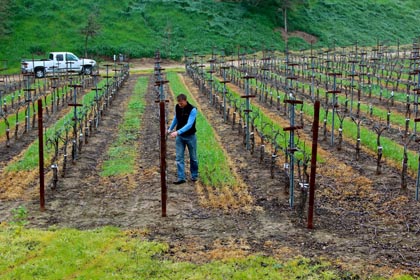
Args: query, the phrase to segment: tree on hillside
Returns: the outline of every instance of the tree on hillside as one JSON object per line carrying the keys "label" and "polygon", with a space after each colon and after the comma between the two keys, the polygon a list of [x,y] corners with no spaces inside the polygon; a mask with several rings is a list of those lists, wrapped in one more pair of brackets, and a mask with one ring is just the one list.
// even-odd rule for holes
{"label": "tree on hillside", "polygon": [[308,1],[306,0],[272,0],[274,5],[278,7],[278,10],[282,12],[284,21],[285,42],[286,44],[287,46],[288,36],[288,11],[295,9],[299,6],[304,4]]}
{"label": "tree on hillside", "polygon": [[256,0],[238,0],[235,2],[239,2],[247,4],[255,7],[268,8],[266,7],[273,6],[278,7],[278,11],[282,11],[284,21],[285,41],[287,45],[288,33],[288,22],[287,15],[288,11],[295,9],[299,6],[304,4],[309,0],[270,0],[266,1]]}
{"label": "tree on hillside", "polygon": [[87,57],[88,42],[89,38],[93,38],[99,34],[101,27],[99,23],[97,22],[97,18],[96,13],[91,13],[88,18],[87,24],[80,30],[81,34],[85,36],[85,43],[84,48],[85,52],[84,56]]}
{"label": "tree on hillside", "polygon": [[286,40],[288,39],[287,37],[288,31],[287,12],[290,8],[291,9],[295,4],[296,6],[298,1],[300,2],[300,0],[278,0],[279,1],[275,1],[278,3],[283,14],[284,24],[284,28],[286,36]]}

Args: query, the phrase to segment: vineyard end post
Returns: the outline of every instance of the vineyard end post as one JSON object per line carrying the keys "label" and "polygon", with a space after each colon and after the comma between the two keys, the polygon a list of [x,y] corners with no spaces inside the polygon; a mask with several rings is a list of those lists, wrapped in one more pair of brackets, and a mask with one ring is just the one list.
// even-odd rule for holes
{"label": "vineyard end post", "polygon": [[44,166],[44,160],[43,139],[43,124],[42,103],[42,99],[38,99],[38,123],[39,145],[39,162],[40,184],[40,207],[41,211],[45,211],[45,193]]}
{"label": "vineyard end post", "polygon": [[312,129],[313,131],[312,147],[311,168],[309,187],[310,187],[309,192],[309,198],[308,219],[308,228],[313,230],[313,214],[314,210],[315,190],[316,165],[317,149],[318,141],[319,119],[320,103],[317,99],[314,104],[314,120]]}

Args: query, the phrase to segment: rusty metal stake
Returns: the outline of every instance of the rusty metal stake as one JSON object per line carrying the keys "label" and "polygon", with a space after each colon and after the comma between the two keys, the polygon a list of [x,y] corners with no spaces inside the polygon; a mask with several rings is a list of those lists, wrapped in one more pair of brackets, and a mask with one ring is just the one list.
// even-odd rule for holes
{"label": "rusty metal stake", "polygon": [[41,211],[45,211],[45,194],[44,187],[45,189],[44,182],[44,160],[43,139],[43,124],[42,103],[42,99],[38,99],[38,120],[39,152],[39,162],[40,184],[40,207]]}
{"label": "rusty metal stake", "polygon": [[167,194],[166,171],[166,132],[165,109],[165,100],[161,100],[159,103],[160,109],[160,131],[161,137],[160,141],[161,155],[161,164],[160,168],[161,178],[161,188],[162,210],[162,217],[166,217]]}
{"label": "rusty metal stake", "polygon": [[166,137],[166,128],[165,101],[164,84],[170,82],[167,80],[163,80],[161,71],[165,69],[160,67],[160,51],[156,51],[155,64],[156,79],[155,85],[159,87],[159,96],[160,120],[160,165],[161,187],[161,199],[162,217],[166,217],[167,199],[167,191],[166,168],[166,156],[167,152]]}
{"label": "rusty metal stake", "polygon": [[316,165],[317,149],[318,141],[319,119],[320,103],[317,99],[314,104],[314,120],[312,130],[313,130],[312,149],[311,166],[311,170],[309,186],[310,187],[309,192],[309,197],[308,218],[308,228],[313,230],[313,214],[314,210],[315,190]]}

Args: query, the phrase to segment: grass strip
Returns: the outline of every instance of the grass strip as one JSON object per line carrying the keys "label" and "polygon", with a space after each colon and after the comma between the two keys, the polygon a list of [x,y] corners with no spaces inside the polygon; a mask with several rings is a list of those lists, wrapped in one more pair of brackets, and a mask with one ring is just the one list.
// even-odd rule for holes
{"label": "grass strip", "polygon": [[119,127],[117,140],[111,146],[107,153],[109,160],[104,161],[100,175],[105,177],[108,176],[114,176],[134,173],[135,161],[137,150],[132,147],[137,145],[141,123],[140,121],[145,107],[145,101],[144,97],[146,93],[149,79],[146,77],[140,77],[135,86],[133,94],[129,101],[127,110],[125,112],[123,122]]}
{"label": "grass strip", "polygon": [[[7,244],[1,251],[2,258],[0,269],[0,278],[5,279],[65,279],[66,276],[71,275],[83,268],[87,264],[107,250],[106,246],[116,246],[113,241],[121,232],[117,229],[108,227],[97,230],[85,231],[79,231],[75,229],[62,229],[54,231],[42,231],[33,229],[23,230],[18,234],[11,230],[0,230],[0,238],[4,240],[10,240]],[[18,257],[14,256],[17,252]]]}
{"label": "grass strip", "polygon": [[[237,178],[232,174],[227,155],[226,154],[216,137],[213,127],[203,115],[199,109],[198,112],[196,122],[197,130],[198,152],[199,165],[200,181],[205,185],[220,188],[224,186],[234,186],[239,184]],[[197,106],[197,103],[175,72],[167,72],[167,78],[170,82],[169,84],[173,92],[177,95],[183,93],[187,95],[189,101],[192,105]]]}
{"label": "grass strip", "polygon": [[[141,235],[111,227],[107,227],[83,231],[69,228],[44,230],[19,228],[18,232],[15,227],[2,224],[0,230],[0,279],[7,279],[358,279],[364,277],[348,271],[343,270],[324,260],[303,258],[299,256],[292,258],[285,257],[281,259],[273,257],[251,254],[238,248],[226,248],[226,255],[219,255],[219,260],[212,260],[210,253],[208,262],[201,264],[196,264],[188,262],[179,262],[169,259],[169,244],[145,241]],[[375,279],[416,279],[412,276],[395,274],[392,278],[369,275]],[[232,251],[239,252],[232,255]]]}

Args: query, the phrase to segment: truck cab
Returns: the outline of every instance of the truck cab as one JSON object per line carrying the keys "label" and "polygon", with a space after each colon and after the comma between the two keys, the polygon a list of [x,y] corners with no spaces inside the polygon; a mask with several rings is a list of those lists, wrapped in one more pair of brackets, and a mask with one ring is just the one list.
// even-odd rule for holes
{"label": "truck cab", "polygon": [[76,72],[82,74],[91,75],[93,72],[93,68],[97,65],[95,60],[83,58],[79,59],[77,56],[70,52],[50,52],[48,59],[38,60],[23,60],[21,63],[21,67],[22,73],[34,73],[37,78],[43,78],[47,73],[70,72]]}

